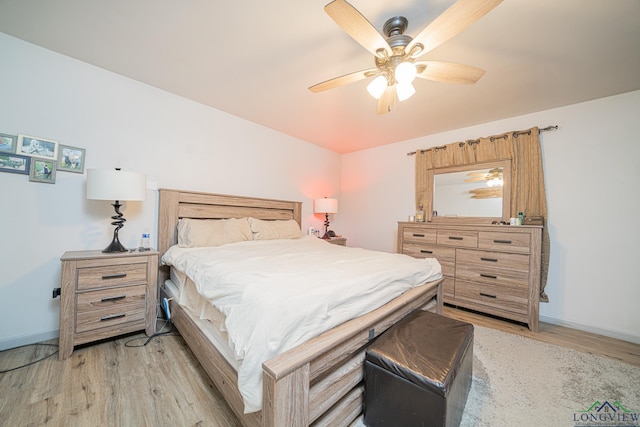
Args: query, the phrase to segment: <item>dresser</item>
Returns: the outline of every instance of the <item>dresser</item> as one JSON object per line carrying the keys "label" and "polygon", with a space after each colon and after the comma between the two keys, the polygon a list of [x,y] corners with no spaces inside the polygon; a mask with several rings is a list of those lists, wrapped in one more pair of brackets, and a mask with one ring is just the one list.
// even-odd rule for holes
{"label": "dresser", "polygon": [[406,222],[398,222],[398,252],[419,258],[436,258],[441,264],[444,278],[443,287],[445,303],[458,306],[524,323],[534,332],[538,332],[541,247],[542,226],[464,225]]}
{"label": "dresser", "polygon": [[106,253],[99,251],[66,251],[62,257],[59,359],[66,359],[72,354],[74,346],[141,330],[150,336],[155,333],[157,293],[157,285],[158,251],[151,250],[142,252]]}

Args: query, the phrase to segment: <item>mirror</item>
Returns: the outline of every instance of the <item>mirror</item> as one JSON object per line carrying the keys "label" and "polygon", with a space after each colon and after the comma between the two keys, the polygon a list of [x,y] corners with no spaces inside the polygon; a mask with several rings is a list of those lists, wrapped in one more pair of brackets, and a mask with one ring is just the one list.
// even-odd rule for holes
{"label": "mirror", "polygon": [[508,221],[509,215],[511,162],[508,160],[496,162],[482,163],[454,167],[434,169],[432,178],[433,188],[431,208],[431,212],[428,212],[429,220],[434,221],[473,219],[477,222],[490,222],[496,220]]}

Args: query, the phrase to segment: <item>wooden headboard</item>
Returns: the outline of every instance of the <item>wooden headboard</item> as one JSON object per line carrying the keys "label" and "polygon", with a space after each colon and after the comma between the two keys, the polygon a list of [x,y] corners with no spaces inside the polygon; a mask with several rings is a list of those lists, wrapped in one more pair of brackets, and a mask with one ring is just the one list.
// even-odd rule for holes
{"label": "wooden headboard", "polygon": [[[217,219],[251,217],[267,220],[280,220],[295,219],[301,226],[301,202],[297,202],[216,194],[166,189],[159,189],[158,249],[160,257],[173,245],[177,244],[177,225],[180,218]],[[158,285],[162,286],[169,275],[168,269],[161,265],[158,276]]]}

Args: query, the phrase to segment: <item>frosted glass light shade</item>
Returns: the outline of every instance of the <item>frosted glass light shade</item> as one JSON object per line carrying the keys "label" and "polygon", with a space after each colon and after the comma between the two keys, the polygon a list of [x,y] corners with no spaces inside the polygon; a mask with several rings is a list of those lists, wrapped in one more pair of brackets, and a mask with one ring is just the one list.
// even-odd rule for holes
{"label": "frosted glass light shade", "polygon": [[414,86],[410,83],[398,83],[396,86],[398,98],[401,102],[409,98],[416,92]]}
{"label": "frosted glass light shade", "polygon": [[416,69],[414,64],[409,62],[402,62],[396,67],[395,72],[395,77],[398,83],[402,84],[404,83],[409,84],[415,79],[416,75]]}
{"label": "frosted glass light shade", "polygon": [[388,83],[386,78],[383,75],[378,76],[367,85],[367,89],[370,95],[376,99],[379,99],[382,95],[386,88]]}
{"label": "frosted glass light shade", "polygon": [[323,198],[321,199],[316,199],[314,202],[314,213],[337,213],[338,204],[337,199]]}
{"label": "frosted glass light shade", "polygon": [[95,200],[126,201],[142,201],[146,199],[146,175],[141,173],[111,169],[87,169],[87,178],[86,185],[87,199]]}

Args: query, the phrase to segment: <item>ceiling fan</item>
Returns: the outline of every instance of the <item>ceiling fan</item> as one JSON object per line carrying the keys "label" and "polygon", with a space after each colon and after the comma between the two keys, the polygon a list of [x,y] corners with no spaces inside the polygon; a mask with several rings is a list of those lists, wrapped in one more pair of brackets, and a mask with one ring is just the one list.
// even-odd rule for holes
{"label": "ceiling fan", "polygon": [[391,18],[383,25],[384,38],[362,14],[345,0],[335,0],[325,6],[325,11],[343,30],[375,56],[375,67],[351,73],[309,87],[312,92],[320,92],[371,77],[375,77],[367,87],[370,94],[378,99],[377,114],[383,114],[391,111],[397,99],[401,102],[416,93],[412,83],[415,77],[436,81],[450,83],[473,84],[484,74],[484,70],[466,65],[437,61],[417,61],[419,57],[429,52],[461,32],[497,6],[503,0],[459,0],[428,25],[414,39],[404,33],[408,25],[408,20],[401,16]]}
{"label": "ceiling fan", "polygon": [[484,171],[470,172],[466,175],[470,177],[466,179],[465,178],[464,182],[475,182],[486,181],[487,187],[501,187],[503,184],[503,167],[498,167],[488,170]]}

